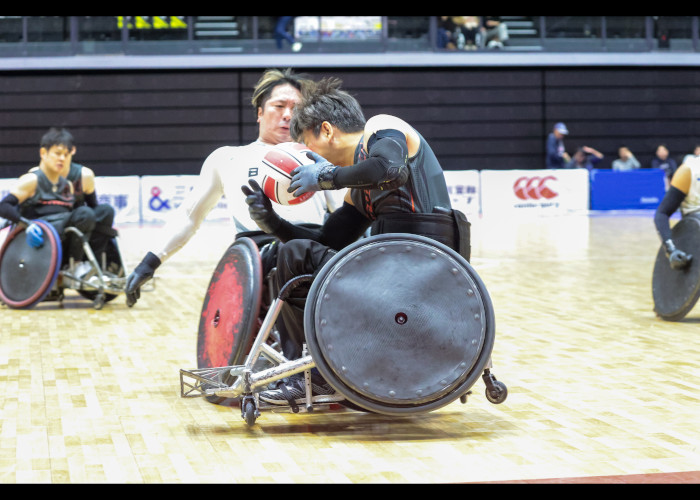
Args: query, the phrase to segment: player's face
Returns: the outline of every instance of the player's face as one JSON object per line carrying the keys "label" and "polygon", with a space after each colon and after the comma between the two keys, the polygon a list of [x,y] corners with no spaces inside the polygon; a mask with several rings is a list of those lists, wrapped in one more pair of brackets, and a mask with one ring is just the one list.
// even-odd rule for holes
{"label": "player's face", "polygon": [[262,141],[269,144],[276,144],[292,141],[289,128],[290,122],[294,107],[301,101],[301,94],[297,89],[287,83],[273,88],[270,97],[263,106],[258,109],[259,137]]}
{"label": "player's face", "polygon": [[75,148],[69,149],[62,145],[53,145],[49,149],[43,148],[40,149],[40,156],[42,165],[50,171],[64,176],[67,175],[67,171],[70,166],[73,156],[75,152]]}
{"label": "player's face", "polygon": [[310,130],[305,130],[302,134],[303,143],[310,149],[321,156],[330,161],[333,162],[334,152],[329,141],[327,136],[322,133],[316,135]]}

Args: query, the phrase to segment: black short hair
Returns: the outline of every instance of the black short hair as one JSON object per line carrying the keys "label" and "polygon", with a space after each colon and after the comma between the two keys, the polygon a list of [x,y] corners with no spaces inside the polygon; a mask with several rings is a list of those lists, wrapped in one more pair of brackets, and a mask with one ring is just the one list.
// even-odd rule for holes
{"label": "black short hair", "polygon": [[52,127],[42,136],[39,147],[49,149],[52,147],[61,145],[70,150],[74,147],[74,139],[71,133],[64,128],[56,127]]}
{"label": "black short hair", "polygon": [[311,130],[314,135],[319,135],[321,125],[325,120],[345,133],[363,131],[366,122],[363,112],[359,103],[355,98],[345,91],[340,89],[342,81],[336,78],[321,79],[302,95],[302,102],[296,106],[290,125],[290,134],[295,141],[299,141],[304,131]]}

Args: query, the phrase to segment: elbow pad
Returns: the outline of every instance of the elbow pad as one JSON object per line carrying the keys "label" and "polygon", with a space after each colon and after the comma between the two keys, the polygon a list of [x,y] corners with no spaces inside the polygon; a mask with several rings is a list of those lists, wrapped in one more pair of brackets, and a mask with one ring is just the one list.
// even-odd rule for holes
{"label": "elbow pad", "polygon": [[408,159],[408,147],[405,135],[399,131],[391,129],[378,131],[369,138],[368,145],[369,157],[378,159],[383,164],[384,170],[384,174],[377,184],[377,187],[381,190],[388,190],[395,189],[405,184],[408,179],[409,174]]}
{"label": "elbow pad", "polygon": [[4,218],[12,222],[16,223],[20,221],[21,217],[18,206],[19,206],[19,201],[16,196],[12,194],[8,194],[7,196],[0,201],[0,217]]}
{"label": "elbow pad", "polygon": [[336,187],[364,188],[374,188],[382,190],[394,189],[404,184],[407,180],[409,175],[408,160],[408,148],[404,134],[396,130],[381,130],[371,136],[367,145],[369,153],[369,157],[350,167],[339,168],[335,170],[333,180]]}

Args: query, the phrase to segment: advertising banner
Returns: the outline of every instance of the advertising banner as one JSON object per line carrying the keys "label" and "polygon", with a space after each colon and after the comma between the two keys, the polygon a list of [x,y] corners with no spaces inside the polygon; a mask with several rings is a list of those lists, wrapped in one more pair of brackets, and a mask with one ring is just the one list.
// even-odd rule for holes
{"label": "advertising banner", "polygon": [[445,171],[444,173],[452,205],[452,208],[459,210],[469,217],[478,215],[481,211],[480,200],[480,172],[475,170],[473,171]]}
{"label": "advertising banner", "polygon": [[528,213],[537,214],[587,211],[589,207],[589,175],[586,169],[574,169],[570,170],[521,170],[481,171],[481,210],[484,215],[503,213]]}
{"label": "advertising banner", "polygon": [[120,223],[139,223],[141,219],[140,208],[140,177],[135,175],[133,176],[114,176],[107,177],[97,176],[95,179],[95,189],[98,203],[111,205],[115,210],[115,224]]}
{"label": "advertising banner", "polygon": [[[141,206],[141,222],[166,222],[172,214],[182,203],[187,195],[194,187],[198,179],[197,175],[181,175],[177,176],[142,176],[140,192]],[[206,220],[217,220],[230,218],[226,202],[223,197],[208,215]]]}
{"label": "advertising banner", "polygon": [[591,210],[656,209],[665,194],[664,172],[660,169],[646,169],[625,171],[599,170],[593,169],[591,173]]}

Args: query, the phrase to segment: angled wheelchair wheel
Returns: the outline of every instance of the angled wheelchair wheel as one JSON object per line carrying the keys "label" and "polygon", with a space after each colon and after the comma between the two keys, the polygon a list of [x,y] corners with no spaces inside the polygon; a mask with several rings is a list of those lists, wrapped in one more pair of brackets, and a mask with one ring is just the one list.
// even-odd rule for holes
{"label": "angled wheelchair wheel", "polygon": [[308,295],[304,321],[307,346],[321,375],[350,402],[371,412],[393,415],[431,411],[448,404],[466,393],[480,377],[490,358],[495,336],[495,320],[491,300],[482,281],[468,262],[455,251],[428,238],[405,234],[383,234],[360,240],[336,254],[318,274]]}
{"label": "angled wheelchair wheel", "polygon": [[56,281],[59,273],[62,256],[60,237],[52,225],[41,220],[34,221],[43,230],[44,244],[39,248],[33,248],[26,241],[26,228],[19,226],[15,226],[6,239],[0,251],[0,299],[11,308],[21,309],[33,307],[47,296]]}
{"label": "angled wheelchair wheel", "polygon": [[[215,268],[204,299],[199,324],[197,346],[197,356],[198,368],[223,367],[243,364],[248,353],[254,336],[260,326],[258,322],[261,305],[263,284],[261,260],[257,245],[250,239],[244,237],[237,240],[228,248]],[[209,395],[208,400],[217,404],[232,403],[227,399]]]}
{"label": "angled wheelchair wheel", "polygon": [[652,276],[652,292],[654,304],[654,310],[659,317],[667,321],[680,321],[693,309],[700,297],[700,255],[698,251],[700,247],[700,220],[697,216],[689,215],[682,218],[672,229],[672,238],[677,248],[693,254],[693,259],[685,269],[677,270],[671,268],[663,246],[658,249]]}

